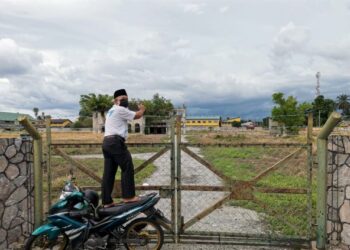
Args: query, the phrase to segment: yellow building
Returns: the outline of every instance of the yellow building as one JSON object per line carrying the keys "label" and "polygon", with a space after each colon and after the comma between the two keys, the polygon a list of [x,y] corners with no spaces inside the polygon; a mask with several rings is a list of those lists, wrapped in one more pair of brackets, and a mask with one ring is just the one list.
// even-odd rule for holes
{"label": "yellow building", "polygon": [[222,124],[223,126],[232,127],[232,123],[235,122],[241,123],[239,122],[241,122],[241,118],[239,117],[236,117],[232,118],[227,118],[227,120],[223,121]]}
{"label": "yellow building", "polygon": [[73,124],[71,120],[67,119],[51,119],[51,127],[60,128],[70,127]]}
{"label": "yellow building", "polygon": [[229,123],[237,122],[241,122],[241,118],[239,117],[235,117],[237,118],[230,118],[225,121],[226,122],[231,122]]}
{"label": "yellow building", "polygon": [[187,117],[186,118],[186,127],[220,127],[221,125],[221,117],[219,116],[189,116]]}

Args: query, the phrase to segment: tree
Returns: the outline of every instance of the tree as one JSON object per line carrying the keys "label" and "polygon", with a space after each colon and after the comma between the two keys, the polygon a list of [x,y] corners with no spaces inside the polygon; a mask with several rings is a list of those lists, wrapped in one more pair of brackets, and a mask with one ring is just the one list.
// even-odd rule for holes
{"label": "tree", "polygon": [[342,115],[350,115],[350,101],[349,103],[350,96],[345,94],[342,94],[337,97],[336,105],[338,109],[342,110]]}
{"label": "tree", "polygon": [[[151,100],[130,99],[129,104],[129,109],[134,111],[138,110],[138,105],[139,103],[143,103],[146,108],[145,114],[145,120],[146,128],[150,128],[151,124],[161,123],[165,123],[165,120],[167,120],[169,116],[172,112],[174,108],[173,104],[172,104],[171,100],[165,98],[156,93]],[[144,132],[148,133],[149,129]]]}
{"label": "tree", "polygon": [[237,128],[241,127],[241,122],[239,121],[233,121],[231,125],[233,126],[231,127],[236,127]]}
{"label": "tree", "polygon": [[[300,104],[299,107],[301,113],[305,115],[310,112],[312,112],[313,108],[313,107],[312,103],[306,102],[304,102]],[[307,119],[304,119],[303,125],[307,126],[307,121],[308,123]]]}
{"label": "tree", "polygon": [[314,99],[314,102],[312,103],[313,107],[314,115],[314,124],[317,124],[318,126],[322,126],[327,120],[330,113],[333,112],[336,106],[336,103],[331,99],[329,99],[325,98],[322,94]]}
{"label": "tree", "polygon": [[103,119],[105,119],[104,115],[106,110],[107,111],[112,107],[113,103],[113,97],[108,95],[100,94],[97,95],[93,93],[91,93],[87,95],[82,95],[81,94],[79,103],[80,105],[79,119],[75,123],[72,127],[92,127],[92,116],[93,112],[99,112],[101,115]]}
{"label": "tree", "polygon": [[113,97],[108,95],[99,94],[97,95],[93,93],[91,93],[87,95],[81,95],[81,97],[79,103],[81,107],[81,109],[79,115],[82,116],[86,116],[91,117],[93,112],[100,112],[102,117],[104,117],[104,113],[112,107],[113,103]]}
{"label": "tree", "polygon": [[134,111],[138,110],[138,105],[139,103],[143,103],[145,105],[146,109],[145,116],[167,116],[171,113],[174,108],[173,104],[172,104],[171,100],[165,98],[156,93],[151,100],[130,99],[129,104],[129,109]]}
{"label": "tree", "polygon": [[145,104],[149,106],[149,112],[147,112],[151,115],[165,116],[169,116],[170,112],[174,109],[174,107],[170,100],[163,97],[156,93],[153,97],[153,98],[149,104]]}
{"label": "tree", "polygon": [[39,108],[35,107],[34,106],[33,110],[36,120],[38,117]]}
{"label": "tree", "polygon": [[[86,118],[91,118],[93,112],[100,112],[104,120],[104,112],[110,109],[113,105],[113,97],[108,95],[98,95],[91,93],[87,95],[81,95],[79,103],[80,105],[79,119],[74,126],[77,127],[81,126],[84,127],[92,127],[92,120]],[[164,119],[164,116],[168,116],[173,109],[173,105],[170,100],[163,97],[156,93],[151,100],[131,99],[129,101],[129,109],[134,111],[138,111],[138,104],[143,103],[146,108],[145,116],[158,116],[156,117],[151,117],[148,119],[146,119],[146,124],[149,124],[154,121],[158,119]]]}
{"label": "tree", "polygon": [[140,99],[136,99],[132,98],[133,99],[129,100],[129,106],[128,108],[133,111],[137,111],[138,109],[138,103],[139,105],[142,101]]}
{"label": "tree", "polygon": [[79,117],[77,121],[71,126],[74,128],[91,128],[92,126],[92,118],[90,117]]}
{"label": "tree", "polygon": [[283,125],[286,129],[286,133],[293,134],[298,133],[299,127],[303,124],[305,120],[305,116],[304,111],[309,106],[305,103],[298,105],[298,102],[295,97],[291,96],[285,98],[283,93],[274,93],[272,96],[275,105],[272,110],[272,119],[278,122],[282,125],[281,131],[283,135]]}

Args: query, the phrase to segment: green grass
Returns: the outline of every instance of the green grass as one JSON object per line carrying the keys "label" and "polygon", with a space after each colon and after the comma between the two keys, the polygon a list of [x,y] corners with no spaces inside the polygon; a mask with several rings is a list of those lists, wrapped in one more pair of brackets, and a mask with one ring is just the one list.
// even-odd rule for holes
{"label": "green grass", "polygon": [[[238,206],[254,210],[262,215],[262,217],[268,229],[278,235],[293,236],[301,236],[306,237],[308,232],[307,195],[291,194],[268,194],[255,192],[254,195],[256,200],[267,205],[262,207],[251,201],[241,200],[233,200],[228,203],[233,206]],[[250,180],[262,171],[266,169],[285,156],[289,153],[289,149],[271,148],[256,147],[228,148],[209,147],[202,148],[201,152],[206,160],[213,164],[219,170],[229,177],[236,180]],[[266,176],[255,185],[259,187],[300,188],[307,188],[308,183],[306,170],[301,167],[291,166],[287,165],[282,167]],[[316,203],[316,193],[313,192],[312,202],[314,207]],[[316,190],[315,184],[311,189]]]}
{"label": "green grass", "polygon": [[270,148],[268,149],[261,147],[229,148],[206,147],[201,150],[206,159],[210,162],[225,174],[233,179],[248,180],[255,176],[259,172],[254,164],[247,162],[241,162],[242,159],[247,160],[251,159],[256,160],[262,159],[265,154],[270,154],[277,149]]}
{"label": "green grass", "polygon": [[279,194],[271,194],[255,193],[255,198],[264,205],[260,205],[251,201],[231,201],[229,204],[233,206],[238,206],[253,210],[261,214],[261,217],[267,226],[268,230],[271,230],[275,235],[294,236],[306,237],[309,231],[308,226],[307,201],[307,197],[304,195],[287,194],[289,195]]}

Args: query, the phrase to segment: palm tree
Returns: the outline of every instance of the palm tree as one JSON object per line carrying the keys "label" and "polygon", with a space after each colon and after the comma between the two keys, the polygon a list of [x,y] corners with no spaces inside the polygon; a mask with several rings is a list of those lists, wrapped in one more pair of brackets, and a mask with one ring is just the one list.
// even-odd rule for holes
{"label": "palm tree", "polygon": [[350,101],[349,103],[350,96],[345,94],[342,94],[337,97],[337,107],[342,110],[342,114],[344,115],[348,115],[350,112]]}
{"label": "palm tree", "polygon": [[35,107],[34,106],[33,110],[36,120],[38,117],[39,108]]}
{"label": "palm tree", "polygon": [[113,104],[112,101],[113,101],[113,97],[108,95],[99,94],[97,95],[93,93],[91,93],[87,95],[81,95],[80,102],[79,102],[81,107],[80,114],[83,116],[91,116],[94,111],[100,113],[104,120],[104,115],[105,111],[109,110]]}

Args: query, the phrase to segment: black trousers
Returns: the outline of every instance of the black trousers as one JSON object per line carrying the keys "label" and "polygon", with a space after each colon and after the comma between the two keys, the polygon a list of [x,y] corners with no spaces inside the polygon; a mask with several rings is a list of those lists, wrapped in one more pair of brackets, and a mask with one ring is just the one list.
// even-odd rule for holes
{"label": "black trousers", "polygon": [[109,204],[113,202],[111,195],[113,190],[115,177],[119,165],[121,169],[121,178],[122,198],[131,198],[135,196],[134,168],[131,155],[126,146],[124,138],[117,136],[109,136],[104,138],[102,147],[104,158],[104,169],[102,185],[102,204]]}

